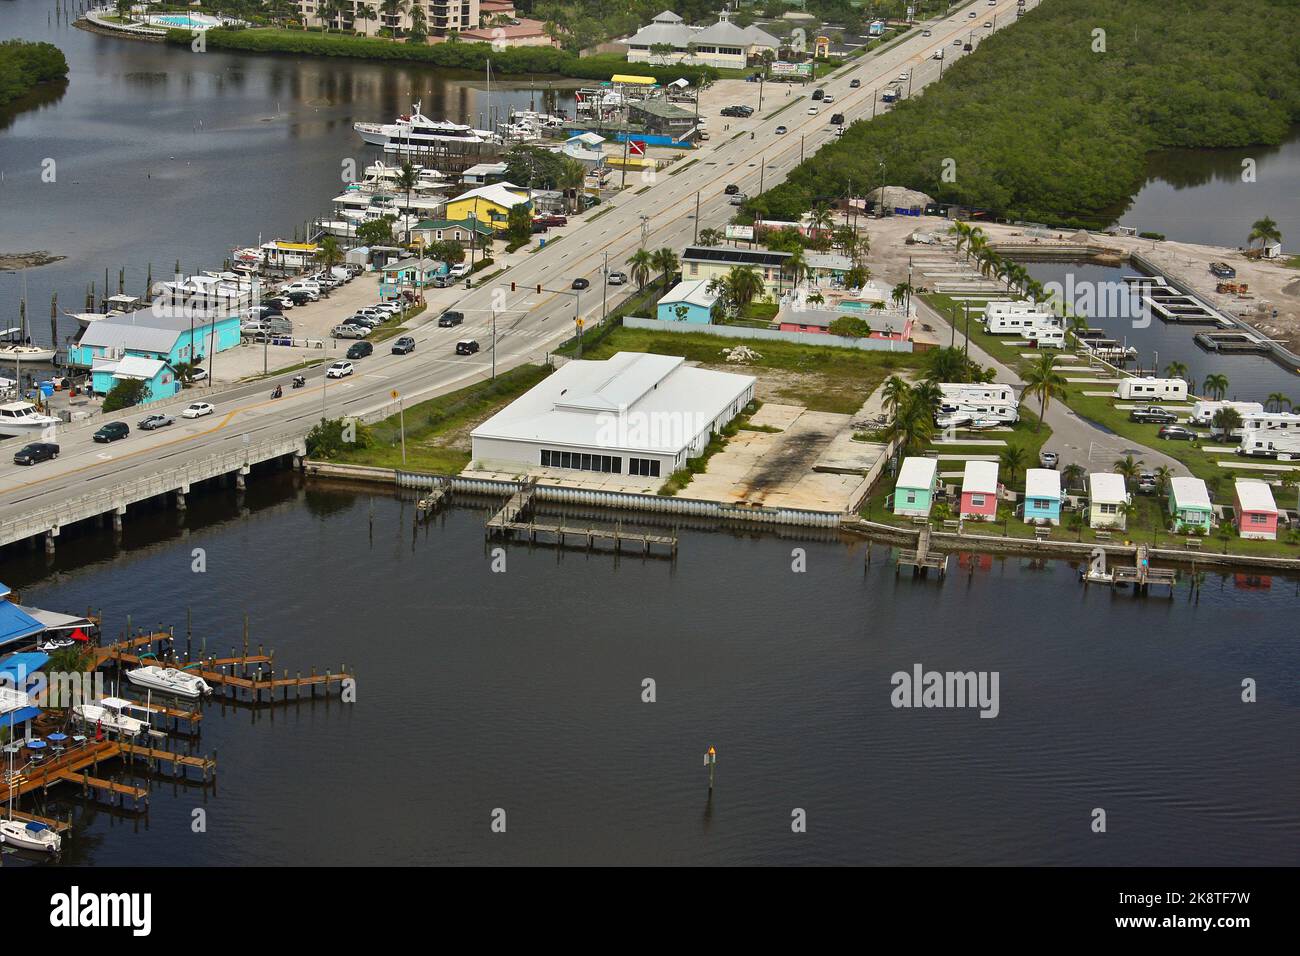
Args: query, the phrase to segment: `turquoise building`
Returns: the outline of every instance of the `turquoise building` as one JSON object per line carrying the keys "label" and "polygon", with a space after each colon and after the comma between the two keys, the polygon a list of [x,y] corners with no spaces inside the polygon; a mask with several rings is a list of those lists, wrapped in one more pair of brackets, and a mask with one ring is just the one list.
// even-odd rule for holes
{"label": "turquoise building", "polygon": [[937,486],[937,459],[925,457],[908,457],[903,459],[899,470],[892,502],[892,512],[896,515],[918,516],[925,517],[929,515],[933,501],[933,496]]}
{"label": "turquoise building", "polygon": [[657,306],[656,318],[661,321],[675,321],[709,325],[712,321],[712,309],[718,298],[717,294],[709,291],[708,286],[712,283],[712,279],[697,279],[680,282],[660,299]]}
{"label": "turquoise building", "polygon": [[1027,470],[1023,514],[1024,522],[1031,524],[1047,523],[1059,526],[1062,502],[1060,473],[1052,469],[1032,468]]}
{"label": "turquoise building", "polygon": [[214,354],[238,346],[240,342],[240,320],[237,313],[219,317],[158,313],[151,308],[97,320],[86,329],[78,343],[69,350],[69,364],[90,370],[93,390],[98,394],[106,394],[121,379],[145,380],[149,389],[147,401],[169,398],[181,391],[175,370],[178,365],[202,361]]}

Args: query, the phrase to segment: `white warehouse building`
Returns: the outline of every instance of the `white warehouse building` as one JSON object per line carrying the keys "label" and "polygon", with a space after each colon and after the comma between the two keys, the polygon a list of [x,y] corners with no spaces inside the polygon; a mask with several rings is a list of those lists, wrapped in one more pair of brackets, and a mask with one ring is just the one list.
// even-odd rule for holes
{"label": "white warehouse building", "polygon": [[703,452],[711,436],[737,416],[754,397],[755,377],[689,367],[682,357],[620,351],[607,360],[572,360],[471,432],[473,469],[510,470],[545,468],[602,472],[664,479]]}

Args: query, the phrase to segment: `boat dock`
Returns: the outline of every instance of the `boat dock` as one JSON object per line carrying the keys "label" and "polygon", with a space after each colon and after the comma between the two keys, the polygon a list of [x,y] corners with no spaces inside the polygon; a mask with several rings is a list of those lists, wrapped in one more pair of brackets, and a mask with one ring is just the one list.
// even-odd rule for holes
{"label": "boat dock", "polygon": [[1194,342],[1204,350],[1224,354],[1270,354],[1271,345],[1265,340],[1245,332],[1205,332],[1194,335]]}
{"label": "boat dock", "polygon": [[902,566],[912,566],[913,575],[925,576],[930,568],[937,569],[941,578],[945,576],[948,559],[948,555],[930,551],[930,528],[928,524],[919,533],[916,549],[902,549],[898,551],[896,562],[896,577]]}
{"label": "boat dock", "polygon": [[1176,573],[1173,569],[1153,568],[1150,565],[1148,545],[1140,545],[1137,549],[1134,566],[1118,565],[1109,571],[1095,570],[1086,570],[1082,576],[1085,586],[1092,583],[1101,583],[1115,587],[1132,586],[1137,594],[1148,593],[1151,586],[1166,587],[1171,598],[1176,581]]}
{"label": "boat dock", "polygon": [[536,482],[526,482],[515,491],[502,507],[486,524],[485,533],[488,538],[518,539],[523,537],[533,544],[549,544],[560,548],[583,547],[590,550],[600,544],[611,544],[615,553],[622,553],[628,550],[639,551],[642,556],[676,558],[679,538],[675,535],[661,535],[624,530],[620,521],[613,528],[592,526],[578,527],[564,524],[563,520],[538,520],[535,514]]}

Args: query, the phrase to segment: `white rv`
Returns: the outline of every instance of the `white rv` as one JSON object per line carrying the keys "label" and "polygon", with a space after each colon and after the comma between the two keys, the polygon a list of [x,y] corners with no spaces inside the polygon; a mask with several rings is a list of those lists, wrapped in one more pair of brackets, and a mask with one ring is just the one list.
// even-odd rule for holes
{"label": "white rv", "polygon": [[1148,402],[1170,401],[1175,402],[1185,401],[1188,396],[1186,381],[1180,378],[1131,377],[1122,379],[1118,384],[1117,395],[1120,400],[1137,400]]}
{"label": "white rv", "polygon": [[1285,430],[1248,428],[1243,430],[1239,447],[1235,450],[1236,454],[1251,457],[1274,458],[1282,460],[1291,460],[1300,458],[1300,430],[1292,429]]}
{"label": "white rv", "polygon": [[990,313],[986,311],[984,321],[985,330],[991,334],[1026,334],[1027,330],[1043,327],[1059,327],[1060,322],[1059,317],[1051,313],[1038,311]]}
{"label": "white rv", "polygon": [[1007,384],[995,383],[940,383],[939,388],[945,403],[971,402],[998,403],[1017,403],[1017,397],[1013,387]]}
{"label": "white rv", "polygon": [[1249,415],[1255,415],[1263,413],[1264,409],[1262,404],[1257,402],[1244,402],[1201,400],[1194,402],[1189,420],[1192,424],[1203,425],[1210,425],[1215,412],[1221,408],[1230,407],[1235,408],[1243,418]]}
{"label": "white rv", "polygon": [[1256,413],[1242,413],[1243,422],[1242,430],[1288,430],[1293,432],[1300,431],[1300,413],[1283,412],[1260,412]]}
{"label": "white rv", "polygon": [[1064,349],[1066,344],[1065,333],[1063,329],[1056,326],[1038,326],[1025,330],[1025,338],[1038,349],[1053,348]]}

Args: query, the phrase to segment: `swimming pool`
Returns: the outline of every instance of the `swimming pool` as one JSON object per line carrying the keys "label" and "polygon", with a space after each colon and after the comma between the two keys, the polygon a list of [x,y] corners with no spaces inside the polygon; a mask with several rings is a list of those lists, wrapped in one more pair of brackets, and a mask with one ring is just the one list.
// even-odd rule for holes
{"label": "swimming pool", "polygon": [[217,18],[200,14],[167,14],[146,17],[148,23],[177,28],[183,28],[203,30],[219,26],[221,21]]}

